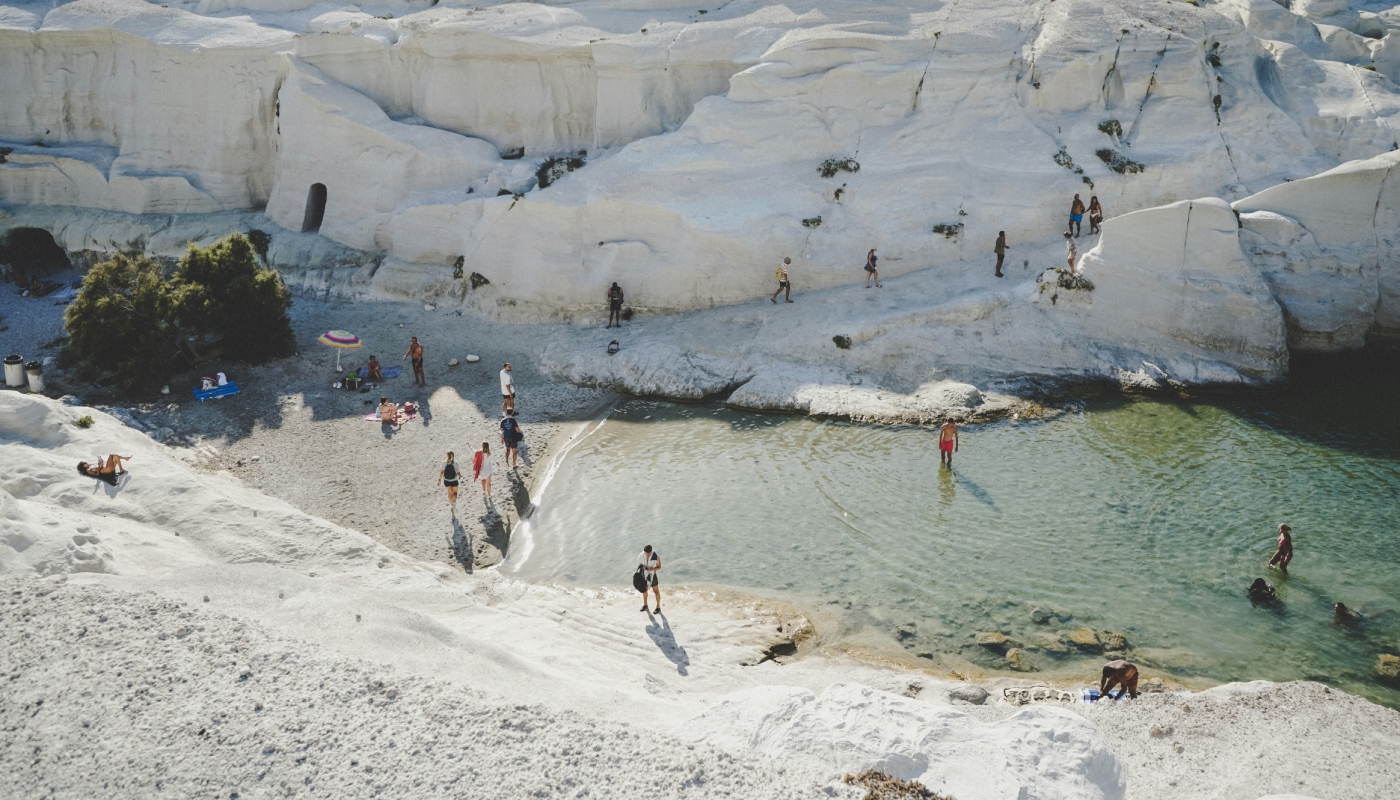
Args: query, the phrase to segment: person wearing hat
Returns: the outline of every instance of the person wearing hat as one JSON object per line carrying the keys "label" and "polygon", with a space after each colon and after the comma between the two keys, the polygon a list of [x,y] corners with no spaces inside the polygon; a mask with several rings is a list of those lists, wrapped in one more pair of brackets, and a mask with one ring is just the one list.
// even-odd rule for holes
{"label": "person wearing hat", "polygon": [[770,299],[771,303],[776,303],[776,297],[780,294],[786,292],[785,302],[789,303],[794,302],[790,299],[791,285],[788,268],[792,260],[788,257],[784,257],[781,264],[778,265],[775,276],[778,283],[778,288]]}

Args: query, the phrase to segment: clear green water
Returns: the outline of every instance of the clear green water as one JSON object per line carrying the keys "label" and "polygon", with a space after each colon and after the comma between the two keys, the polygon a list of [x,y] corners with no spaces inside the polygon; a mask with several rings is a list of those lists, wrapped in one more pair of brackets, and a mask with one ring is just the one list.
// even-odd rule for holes
{"label": "clear green water", "polygon": [[[816,612],[823,643],[931,661],[953,671],[1006,670],[1006,661],[972,643],[978,631],[998,631],[1029,645],[1082,626],[1125,633],[1137,663],[1195,685],[1216,681],[1313,678],[1400,708],[1400,692],[1375,680],[1376,654],[1400,649],[1400,368],[1368,360],[1349,369],[1297,370],[1291,386],[1264,394],[1170,402],[1103,399],[1048,421],[998,423],[966,427],[954,470],[940,469],[934,430],[847,424],[706,407],[629,400],[565,455],[540,499],[540,507],[515,540],[504,570],[533,581],[628,585],[640,546],[651,542],[664,557],[663,583],[718,583],[781,597]],[[1103,656],[1027,649],[1042,678],[1092,678]],[[1265,568],[1281,520],[1293,525],[1297,557],[1287,578]],[[1244,592],[1255,576],[1276,584],[1284,603],[1278,609],[1252,608]],[[1330,606],[1339,600],[1367,615],[1355,629],[1334,625]],[[1037,624],[1030,611],[1034,607],[1064,611],[1070,619]]]}

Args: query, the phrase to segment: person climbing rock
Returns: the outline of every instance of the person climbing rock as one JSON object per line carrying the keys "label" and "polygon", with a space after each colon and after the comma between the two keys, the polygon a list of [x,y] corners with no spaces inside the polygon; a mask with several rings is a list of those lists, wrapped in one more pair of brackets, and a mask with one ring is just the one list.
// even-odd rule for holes
{"label": "person climbing rock", "polygon": [[1080,235],[1082,228],[1082,221],[1085,210],[1085,206],[1079,195],[1075,193],[1071,206],[1069,224],[1070,231],[1077,237]]}
{"label": "person climbing rock", "polygon": [[621,315],[624,297],[624,293],[617,282],[613,282],[606,295],[609,307],[609,320],[606,328],[611,328],[616,323],[617,327],[621,328]]}
{"label": "person climbing rock", "polygon": [[790,299],[791,285],[788,268],[792,260],[788,257],[784,257],[781,263],[778,265],[775,276],[778,283],[778,288],[770,299],[771,303],[776,303],[776,297],[780,294],[786,292],[785,298],[785,302],[789,303],[794,302]]}
{"label": "person climbing rock", "polygon": [[1005,231],[999,231],[994,247],[994,252],[996,256],[995,277],[1003,277],[1002,268],[1007,247]]}
{"label": "person climbing rock", "polygon": [[946,464],[951,469],[952,457],[958,448],[958,439],[959,435],[957,426],[950,419],[940,428],[939,437],[940,465]]}

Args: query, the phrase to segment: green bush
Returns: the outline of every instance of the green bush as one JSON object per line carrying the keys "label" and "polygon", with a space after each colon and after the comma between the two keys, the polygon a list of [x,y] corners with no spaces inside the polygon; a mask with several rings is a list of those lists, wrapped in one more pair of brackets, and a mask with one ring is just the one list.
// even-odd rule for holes
{"label": "green bush", "polygon": [[69,335],[69,348],[81,360],[94,365],[101,371],[114,370],[119,384],[129,389],[160,383],[172,373],[175,330],[171,322],[171,304],[168,287],[159,264],[145,258],[118,255],[111,260],[96,265],[85,276],[81,291],[65,311],[65,326]]}
{"label": "green bush", "polygon": [[858,173],[860,169],[860,164],[853,158],[828,158],[818,168],[819,175],[824,178],[831,178],[841,171],[853,173]]}
{"label": "green bush", "polygon": [[95,421],[91,415],[84,415],[76,420],[75,423],[78,427],[86,429],[91,427]]}
{"label": "green bush", "polygon": [[259,265],[252,246],[247,238],[234,233],[203,250],[192,245],[179,263],[171,283],[174,319],[183,332],[217,337],[228,356],[253,362],[289,355],[295,351],[294,337],[287,316],[292,297],[276,272]]}

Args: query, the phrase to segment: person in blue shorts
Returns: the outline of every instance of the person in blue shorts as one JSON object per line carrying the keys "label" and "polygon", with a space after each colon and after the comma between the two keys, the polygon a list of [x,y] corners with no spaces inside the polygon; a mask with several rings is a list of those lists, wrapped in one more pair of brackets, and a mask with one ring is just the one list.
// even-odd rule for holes
{"label": "person in blue shorts", "polygon": [[1070,214],[1069,226],[1076,238],[1081,235],[1082,220],[1086,209],[1084,204],[1079,195],[1075,194],[1072,202]]}

